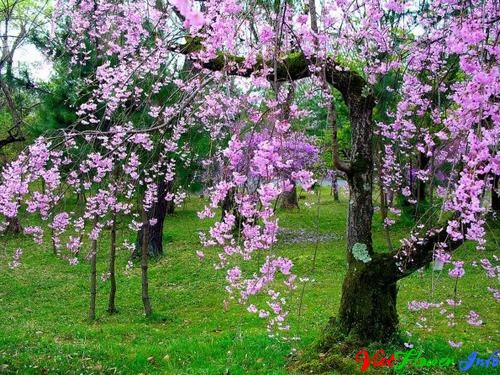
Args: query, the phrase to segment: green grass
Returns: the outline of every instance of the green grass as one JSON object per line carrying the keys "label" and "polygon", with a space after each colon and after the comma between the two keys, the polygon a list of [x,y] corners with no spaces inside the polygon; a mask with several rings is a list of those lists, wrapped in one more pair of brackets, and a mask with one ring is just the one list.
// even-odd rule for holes
{"label": "green grass", "polygon": [[[197,219],[196,212],[205,202],[194,196],[172,217],[166,219],[165,234],[170,241],[165,244],[166,257],[150,263],[150,290],[154,312],[152,317],[144,318],[141,301],[140,270],[137,266],[127,275],[123,272],[129,255],[123,251],[118,256],[118,314],[110,316],[106,313],[109,282],[98,281],[98,320],[92,323],[86,321],[88,305],[88,265],[85,261],[73,268],[53,255],[49,246],[37,246],[27,237],[1,237],[0,249],[0,373],[42,374],[288,374],[300,367],[291,358],[321,365],[322,359],[311,348],[330,316],[335,315],[339,305],[342,280],[345,274],[345,249],[346,197],[339,203],[333,203],[324,189],[319,203],[307,208],[301,199],[301,210],[280,213],[280,225],[290,229],[305,229],[307,233],[336,234],[341,237],[318,243],[279,243],[273,251],[290,257],[295,263],[295,273],[312,281],[300,285],[289,298],[291,335],[300,337],[299,341],[285,342],[268,339],[263,322],[233,302],[224,310],[224,274],[213,269],[216,251],[206,251],[206,259],[200,262],[195,253],[200,247],[197,232],[208,229],[209,223]],[[441,273],[429,270],[412,275],[399,283],[400,328],[405,340],[425,351],[425,357],[431,359],[445,357],[464,359],[474,350],[487,358],[499,345],[499,305],[486,290],[486,286],[495,286],[495,280],[484,278],[482,269],[472,267],[471,262],[477,254],[470,243],[459,250],[456,257],[466,261],[466,275],[458,283],[458,297],[465,302],[454,310],[443,305],[456,314],[458,325],[450,328],[437,308],[422,312],[409,312],[405,306],[412,300],[437,301],[454,296],[454,283],[447,275],[447,268]],[[374,221],[374,246],[379,251],[385,251],[385,244],[379,218]],[[15,247],[25,248],[21,267],[14,270],[7,268]],[[480,327],[472,327],[466,323],[466,315],[471,310],[478,312],[485,324]],[[407,367],[402,373],[440,374],[461,373],[450,368],[443,372],[437,368],[416,372],[415,368]],[[107,240],[100,243],[99,273],[106,270]],[[355,372],[360,368],[351,355],[346,358],[339,353],[338,359]],[[492,259],[497,247],[492,239],[482,256]],[[393,232],[394,243],[408,231],[404,226],[396,226]],[[371,353],[384,348],[387,353],[402,349],[396,346],[384,347],[375,345],[367,350]],[[135,239],[123,224],[119,231],[120,239]],[[449,339],[463,342],[463,348],[453,349],[447,344]],[[500,237],[498,227],[489,233],[490,239]],[[418,328],[416,324],[423,315],[426,319],[424,327]],[[316,197],[307,194],[307,203],[316,203]],[[470,374],[497,373],[477,369]],[[258,267],[253,263],[246,267]]]}

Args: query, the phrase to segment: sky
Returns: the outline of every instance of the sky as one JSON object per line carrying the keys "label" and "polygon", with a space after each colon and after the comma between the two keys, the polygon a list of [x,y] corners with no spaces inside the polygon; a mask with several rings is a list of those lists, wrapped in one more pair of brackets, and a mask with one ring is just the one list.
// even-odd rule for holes
{"label": "sky", "polygon": [[42,53],[37,50],[32,44],[25,44],[15,51],[14,60],[14,66],[16,69],[20,66],[25,65],[27,66],[32,78],[36,81],[48,81],[49,78],[53,71],[51,63],[44,57]]}

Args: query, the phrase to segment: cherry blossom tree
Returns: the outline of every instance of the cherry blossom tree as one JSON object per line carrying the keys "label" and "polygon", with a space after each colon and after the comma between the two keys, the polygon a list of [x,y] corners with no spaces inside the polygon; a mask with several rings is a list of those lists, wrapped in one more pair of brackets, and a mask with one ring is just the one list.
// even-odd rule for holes
{"label": "cherry blossom tree", "polygon": [[[211,188],[209,202],[199,217],[213,217],[217,208],[231,195],[231,206],[207,233],[200,234],[202,245],[220,250],[218,268],[225,270],[229,296],[247,305],[249,311],[267,319],[271,332],[288,330],[285,293],[295,287],[292,261],[273,253],[279,223],[275,213],[275,202],[297,182],[307,189],[315,182],[309,164],[300,162],[291,122],[311,118],[311,113],[288,105],[288,87],[305,78],[322,97],[332,134],[334,168],[345,173],[349,187],[346,260],[348,265],[339,311],[326,328],[323,348],[330,349],[337,334],[362,343],[391,340],[399,325],[396,308],[397,282],[437,258],[450,262],[451,254],[466,240],[476,241],[479,250],[485,246],[484,192],[497,184],[490,177],[500,175],[500,156],[498,152],[499,114],[498,26],[498,4],[492,0],[463,2],[452,0],[413,2],[370,0],[359,2],[340,0],[317,2],[310,0],[305,8],[297,2],[278,1],[273,8],[260,3],[231,0],[199,2],[172,0],[168,2],[59,1],[55,18],[70,25],[67,48],[74,66],[84,66],[92,53],[100,61],[93,78],[78,82],[87,99],[78,109],[79,126],[89,125],[98,130],[67,129],[57,141],[41,138],[4,171],[0,196],[0,213],[8,218],[17,216],[21,209],[38,213],[60,232],[71,226],[79,234],[65,247],[78,254],[76,239],[88,236],[93,248],[110,213],[125,212],[136,230],[156,225],[155,218],[145,219],[144,211],[157,200],[157,180],[172,181],[175,173],[172,153],[187,161],[191,150],[181,137],[194,126],[209,134],[214,143],[213,157],[202,162],[205,169],[217,168],[220,176]],[[380,161],[380,185],[386,194],[407,196],[410,204],[416,203],[404,175],[410,161],[422,154],[434,162],[419,164],[414,176],[425,183],[442,167],[450,168],[447,187],[436,186],[436,214],[427,226],[416,227],[396,250],[373,249],[372,234],[375,159]],[[347,109],[351,132],[349,157],[342,156],[338,148],[335,92],[339,92]],[[61,221],[60,204],[68,187],[88,194],[85,212]],[[263,251],[266,255],[259,271],[248,275],[240,263]],[[172,83],[180,99],[167,104],[158,102],[156,94]],[[176,72],[186,58],[200,72],[184,82]],[[123,122],[123,108],[133,108],[149,115],[136,122]],[[92,145],[82,160],[74,161],[72,149]],[[160,153],[154,162],[140,156],[137,149]],[[255,302],[255,295],[263,292],[270,298],[264,304]],[[449,276],[459,278],[463,274],[459,261]],[[398,85],[383,85],[388,75],[397,77]],[[39,192],[35,182],[43,178],[46,190]],[[41,226],[28,231],[40,239]],[[166,199],[180,201],[183,195],[169,194]],[[380,110],[386,115],[374,122],[374,114]],[[376,159],[375,136],[381,145]],[[123,178],[112,178],[118,169]],[[95,262],[95,250],[87,257]],[[242,90],[235,96],[234,84]],[[20,263],[18,252],[12,262]]]}

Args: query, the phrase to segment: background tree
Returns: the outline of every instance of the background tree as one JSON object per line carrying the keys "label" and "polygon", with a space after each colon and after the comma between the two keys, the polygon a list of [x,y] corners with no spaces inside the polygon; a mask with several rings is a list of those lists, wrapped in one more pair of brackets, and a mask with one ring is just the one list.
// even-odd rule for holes
{"label": "background tree", "polygon": [[[1,43],[0,64],[0,91],[2,95],[0,102],[0,152],[4,152],[5,146],[18,142],[24,142],[26,138],[24,132],[28,117],[33,114],[33,109],[37,104],[39,93],[27,70],[16,71],[14,64],[16,52],[26,43],[29,33],[41,28],[47,21],[47,3],[27,0],[2,0],[0,4]],[[8,231],[17,234],[23,230],[18,217],[8,219]]]}

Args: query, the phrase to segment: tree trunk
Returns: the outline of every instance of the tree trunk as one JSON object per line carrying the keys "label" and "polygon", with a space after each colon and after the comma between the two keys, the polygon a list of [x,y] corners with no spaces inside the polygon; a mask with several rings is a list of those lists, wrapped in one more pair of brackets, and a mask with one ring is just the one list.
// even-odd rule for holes
{"label": "tree trunk", "polygon": [[351,98],[347,102],[350,106],[350,118],[352,130],[351,145],[352,149],[347,178],[350,193],[347,232],[347,257],[348,269],[343,284],[340,308],[336,319],[331,319],[324,331],[324,338],[320,345],[321,350],[332,350],[339,339],[359,345],[364,345],[375,342],[387,343],[396,333],[398,325],[398,318],[396,306],[397,292],[396,284],[398,280],[411,274],[421,267],[432,261],[435,245],[439,242],[446,242],[448,252],[456,249],[462,242],[451,242],[445,228],[429,230],[425,238],[409,242],[401,248],[391,252],[375,254],[372,246],[373,190],[373,166],[372,143],[373,125],[371,115],[371,106],[365,104],[360,106],[355,99]]}
{"label": "tree trunk", "polygon": [[348,336],[350,340],[364,344],[372,342],[386,342],[390,340],[396,331],[398,323],[398,317],[396,307],[397,290],[395,281],[387,280],[387,269],[376,266],[373,259],[366,264],[360,265],[351,264],[342,288],[342,296],[338,322],[342,333]]}
{"label": "tree trunk", "polygon": [[322,350],[332,349],[334,343],[338,341],[338,333],[343,339],[363,344],[377,341],[382,342],[388,341],[396,331],[398,322],[396,303],[397,290],[395,281],[387,278],[387,268],[381,265],[380,261],[373,252],[372,241],[373,195],[373,161],[372,146],[373,130],[372,113],[373,103],[360,97],[351,96],[347,98],[346,102],[349,106],[349,113],[352,131],[349,169],[346,173],[349,190],[349,201],[347,231],[347,256],[348,271],[343,283],[340,308],[336,319],[332,319],[324,331],[324,339],[320,346]]}
{"label": "tree trunk", "polygon": [[116,248],[116,215],[114,212],[112,219],[110,247],[109,271],[110,283],[110,288],[108,306],[108,313],[113,314],[117,312],[115,301],[116,293],[116,279],[115,270]]}
{"label": "tree trunk", "polygon": [[298,202],[298,198],[296,185],[297,184],[293,183],[293,187],[291,191],[283,192],[282,195],[282,202],[281,207],[285,209],[299,208]]}
{"label": "tree trunk", "polygon": [[[174,202],[165,200],[166,195],[173,192],[174,185],[174,181],[162,181],[158,185],[158,199],[147,212],[148,220],[152,219],[156,219],[157,221],[155,225],[150,225],[148,238],[147,251],[148,256],[152,258],[158,257],[163,255],[163,232],[165,217],[174,213],[175,206]],[[142,253],[144,233],[142,228],[137,235],[135,250],[132,256],[134,258],[140,258]]]}
{"label": "tree trunk", "polygon": [[[90,321],[94,321],[96,317],[96,296],[97,274],[96,268],[97,260],[97,240],[92,240],[91,254],[90,261],[91,270],[90,277],[90,295],[89,318]],[[95,226],[97,222],[95,219],[94,226]]]}
{"label": "tree trunk", "polygon": [[339,202],[339,198],[338,181],[337,172],[335,171],[333,171],[331,177],[331,196],[332,194],[335,202]]}
{"label": "tree trunk", "polygon": [[[416,178],[415,185],[415,197],[417,202],[414,208],[414,217],[418,220],[426,209],[422,207],[422,203],[426,200],[426,182],[421,180],[420,178]],[[418,157],[418,166],[420,170],[427,170],[428,166],[431,159],[425,153],[419,152]]]}
{"label": "tree trunk", "polygon": [[494,213],[495,212],[499,212],[500,210],[500,196],[498,192],[500,179],[500,176],[494,174],[493,178],[493,182],[491,190],[491,207]]}
{"label": "tree trunk", "polygon": [[6,233],[16,235],[22,233],[23,229],[19,219],[18,217],[13,217],[11,218],[7,218],[7,224]]}
{"label": "tree trunk", "polygon": [[143,207],[142,209],[143,229],[143,236],[141,260],[141,268],[142,290],[142,299],[144,307],[144,311],[146,318],[152,315],[152,309],[149,295],[148,274],[148,256],[149,230],[150,224],[149,226],[148,216]]}
{"label": "tree trunk", "polygon": [[347,251],[348,271],[343,284],[341,302],[338,317],[338,324],[342,333],[364,343],[376,341],[386,341],[395,333],[398,321],[396,307],[396,287],[395,282],[384,282],[384,276],[387,271],[384,267],[380,268],[374,260],[374,254],[372,245],[373,191],[373,166],[372,143],[373,125],[371,117],[371,107],[366,105],[361,108],[350,108],[352,135],[351,170],[347,177],[350,195],[347,234]]}
{"label": "tree trunk", "polygon": [[232,213],[235,217],[234,231],[236,233],[240,232],[243,228],[243,223],[245,222],[245,218],[241,216],[239,211],[236,206],[235,198],[236,190],[235,188],[231,188],[228,192],[226,196],[223,200],[221,204],[221,221],[223,221],[227,213]]}
{"label": "tree trunk", "polygon": [[[173,193],[175,180],[169,181],[162,180],[158,184],[158,202],[155,202],[148,212],[148,219],[156,219],[157,223],[153,226],[149,226],[148,256],[153,258],[162,256],[164,252],[163,249],[163,232],[165,216],[174,214],[175,206],[174,201],[165,201],[166,194]],[[185,59],[181,72],[182,72],[181,76],[187,79],[189,75],[197,73],[199,70],[194,65],[193,60]],[[131,258],[140,258],[141,256],[143,245],[142,243],[144,236],[142,228],[137,235],[135,250]],[[164,9],[158,2],[155,6],[159,9]],[[183,16],[179,13],[176,14],[183,19]],[[203,9],[204,5],[202,2],[201,6]]]}

